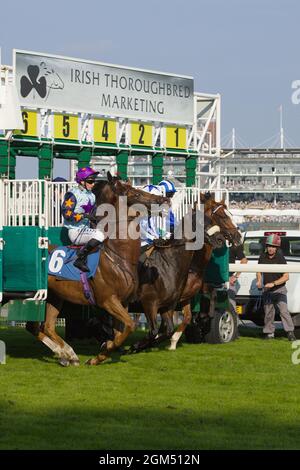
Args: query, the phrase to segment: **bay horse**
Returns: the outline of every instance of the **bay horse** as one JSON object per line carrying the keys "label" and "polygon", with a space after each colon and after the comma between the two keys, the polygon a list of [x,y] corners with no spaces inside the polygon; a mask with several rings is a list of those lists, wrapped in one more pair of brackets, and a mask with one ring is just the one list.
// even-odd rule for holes
{"label": "bay horse", "polygon": [[[175,350],[178,342],[182,334],[190,323],[192,318],[191,303],[192,298],[199,292],[203,291],[205,272],[212,255],[213,248],[211,244],[206,243],[201,250],[195,252],[193,257],[188,276],[187,281],[179,301],[181,307],[183,311],[183,320],[176,331],[172,336],[171,341],[170,350]],[[200,199],[204,206],[205,217],[213,218],[215,223],[219,225],[221,232],[230,243],[238,246],[241,242],[241,234],[229,216],[228,210],[223,197],[222,202],[216,202],[210,193],[200,194]],[[171,311],[170,315],[174,315]]]}
{"label": "bay horse", "polygon": [[[154,195],[133,187],[128,183],[122,181],[108,173],[108,181],[101,185],[100,189],[95,188],[96,202],[97,207],[103,203],[111,204],[115,209],[115,239],[107,237],[104,242],[95,276],[89,280],[96,305],[110,313],[124,327],[117,331],[113,341],[107,341],[101,346],[99,355],[86,362],[90,365],[96,365],[101,363],[109,357],[111,352],[122,345],[130,333],[134,331],[135,325],[128,312],[128,302],[135,298],[138,286],[138,275],[137,271],[141,248],[141,242],[140,237],[132,238],[128,232],[130,227],[127,223],[127,231],[124,236],[120,229],[121,218],[119,218],[121,209],[120,204],[120,196],[127,196],[127,208],[137,203],[142,204],[149,210],[152,204],[169,204],[169,198]],[[64,301],[68,301],[75,304],[90,305],[85,296],[80,281],[57,280],[55,276],[48,276],[48,292],[46,314],[46,319],[41,330],[35,325],[28,325],[27,329],[54,352],[58,357],[61,365],[79,365],[79,359],[74,350],[56,332],[55,327],[56,319]],[[133,219],[126,207],[126,223]]]}
{"label": "bay horse", "polygon": [[[200,279],[202,279],[213,249],[217,247],[208,239],[202,249],[194,251],[185,249],[185,240],[177,240],[164,247],[156,247],[148,260],[148,264],[159,272],[155,281],[140,285],[138,296],[149,325],[149,335],[131,347],[131,351],[138,352],[171,336],[174,330],[172,318],[177,305],[182,302],[184,306],[184,321],[175,339],[180,337],[191,317],[190,310],[190,300],[202,285]],[[218,226],[224,238],[235,244],[240,244],[241,235],[227,210],[224,200],[218,202],[209,194],[201,194],[201,202],[204,206],[204,215],[205,221],[210,221],[211,226]],[[159,335],[157,320],[157,313],[160,313],[163,320],[163,325],[166,329],[166,333]],[[197,266],[196,274],[190,270],[195,265]]]}

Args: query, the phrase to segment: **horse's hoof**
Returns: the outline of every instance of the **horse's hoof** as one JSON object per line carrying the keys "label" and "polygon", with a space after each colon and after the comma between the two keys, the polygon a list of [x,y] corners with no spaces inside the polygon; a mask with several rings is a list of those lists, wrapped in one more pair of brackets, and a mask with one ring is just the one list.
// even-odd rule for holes
{"label": "horse's hoof", "polygon": [[68,367],[70,364],[69,360],[65,359],[66,358],[63,358],[59,359],[58,363],[62,366],[64,367]]}
{"label": "horse's hoof", "polygon": [[94,362],[95,359],[91,359],[93,358],[87,360],[87,362],[86,360],[84,364],[87,366],[93,366],[95,365]]}
{"label": "horse's hoof", "polygon": [[70,360],[70,365],[75,366],[80,366],[80,361],[78,360]]}
{"label": "horse's hoof", "polygon": [[91,366],[92,365],[97,365],[98,363],[96,359],[92,358],[88,359],[85,363],[85,365]]}

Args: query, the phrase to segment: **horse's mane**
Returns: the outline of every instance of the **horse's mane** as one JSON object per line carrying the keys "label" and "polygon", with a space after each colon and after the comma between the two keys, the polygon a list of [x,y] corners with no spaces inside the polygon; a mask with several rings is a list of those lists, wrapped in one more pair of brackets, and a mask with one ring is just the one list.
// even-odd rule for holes
{"label": "horse's mane", "polygon": [[[175,227],[174,237],[175,241],[184,242],[190,241],[182,234],[180,238],[179,238],[178,234],[180,229],[183,233],[184,227],[184,222],[190,214],[188,213],[184,215],[181,221],[181,227],[179,226]],[[192,230],[195,231],[196,229],[196,214],[197,210],[196,206],[192,208]]]}
{"label": "horse's mane", "polygon": [[108,180],[96,180],[96,182],[92,190],[96,198],[96,204],[99,205],[103,202],[102,197],[102,192],[104,188],[107,184],[109,184]]}

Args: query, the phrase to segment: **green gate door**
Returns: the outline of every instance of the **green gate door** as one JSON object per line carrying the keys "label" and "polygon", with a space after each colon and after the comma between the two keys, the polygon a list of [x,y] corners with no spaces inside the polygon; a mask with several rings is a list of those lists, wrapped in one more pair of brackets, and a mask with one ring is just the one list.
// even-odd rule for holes
{"label": "green gate door", "polygon": [[[43,321],[45,316],[45,303],[42,299],[46,297],[47,285],[47,265],[48,249],[45,229],[37,226],[24,226],[20,227],[4,227],[3,232],[4,243],[3,258],[3,291],[12,298],[8,305],[8,320],[29,321]],[[28,297],[35,300],[18,299],[19,296]]]}

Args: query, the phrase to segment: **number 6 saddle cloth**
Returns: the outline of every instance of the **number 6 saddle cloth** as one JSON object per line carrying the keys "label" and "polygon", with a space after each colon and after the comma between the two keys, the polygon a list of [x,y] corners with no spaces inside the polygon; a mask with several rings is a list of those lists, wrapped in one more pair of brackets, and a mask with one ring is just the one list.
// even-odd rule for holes
{"label": "number 6 saddle cloth", "polygon": [[[78,268],[74,267],[73,263],[75,260],[77,255],[77,251],[81,249],[82,247],[75,248],[67,246],[58,246],[49,254],[48,265],[48,274],[54,276],[59,279],[78,281],[82,280],[80,276],[81,272]],[[87,262],[90,272],[85,274],[87,274],[87,278],[90,278],[94,276],[96,272],[99,263],[100,251],[98,250],[88,255]]]}

